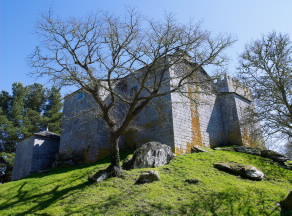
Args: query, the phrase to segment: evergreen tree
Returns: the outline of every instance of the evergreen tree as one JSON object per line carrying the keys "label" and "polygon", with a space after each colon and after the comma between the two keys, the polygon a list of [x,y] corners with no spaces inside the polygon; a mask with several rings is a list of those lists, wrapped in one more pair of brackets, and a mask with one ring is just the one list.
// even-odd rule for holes
{"label": "evergreen tree", "polygon": [[25,87],[22,83],[14,83],[12,86],[12,96],[7,92],[3,90],[0,94],[0,150],[4,150],[8,152],[12,152],[15,151],[16,143],[23,138],[31,136],[34,133],[45,130],[48,125],[50,131],[61,133],[61,123],[62,113],[60,112],[62,108],[62,99],[60,89],[54,87],[49,90],[42,85],[37,83]]}
{"label": "evergreen tree", "polygon": [[0,96],[0,107],[1,109],[3,114],[8,115],[9,113],[9,109],[11,105],[12,98],[10,94],[6,91],[1,91]]}
{"label": "evergreen tree", "polygon": [[44,115],[47,117],[47,125],[50,131],[60,134],[61,132],[62,117],[62,113],[61,110],[63,105],[62,102],[62,97],[60,91],[60,89],[56,87],[52,87],[50,91],[50,95],[49,96],[48,101]]}
{"label": "evergreen tree", "polygon": [[36,83],[33,84],[26,87],[26,91],[24,109],[25,107],[24,114],[24,125],[23,129],[24,137],[28,137],[35,133],[45,129],[46,126],[45,119],[42,114],[43,114],[45,105],[47,100],[47,89],[43,87],[43,85]]}
{"label": "evergreen tree", "polygon": [[25,112],[23,130],[23,135],[24,137],[28,137],[32,135],[34,133],[41,131],[45,129],[45,120],[41,113],[29,108],[27,108]]}
{"label": "evergreen tree", "polygon": [[24,120],[24,104],[26,92],[26,90],[22,83],[16,83],[18,82],[14,83],[13,82],[12,89],[13,93],[12,100],[11,119],[13,122],[14,127],[19,128],[20,128],[23,126]]}
{"label": "evergreen tree", "polygon": [[9,148],[7,145],[9,137],[9,133],[7,131],[9,126],[10,127],[12,123],[12,122],[9,121],[8,117],[10,112],[9,111],[9,110],[11,103],[12,98],[9,93],[5,91],[1,91],[0,96],[0,138],[1,136],[0,143],[0,151],[5,151],[5,149]]}
{"label": "evergreen tree", "polygon": [[25,108],[29,108],[38,112],[39,113],[41,113],[43,109],[47,99],[47,89],[43,87],[44,86],[38,83],[34,83],[33,85],[30,85],[26,87],[25,106]]}
{"label": "evergreen tree", "polygon": [[7,91],[2,91],[0,97],[0,121],[1,145],[6,151],[11,152],[15,150],[16,143],[19,139],[23,138],[23,132],[22,134],[23,126],[22,128],[23,122],[24,98],[25,92],[23,85],[20,83],[14,83],[12,86],[13,91],[13,95],[11,97]]}

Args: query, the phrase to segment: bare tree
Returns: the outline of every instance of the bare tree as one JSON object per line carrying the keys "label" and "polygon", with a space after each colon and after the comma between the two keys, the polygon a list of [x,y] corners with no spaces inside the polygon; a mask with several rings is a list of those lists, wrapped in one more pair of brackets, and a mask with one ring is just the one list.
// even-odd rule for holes
{"label": "bare tree", "polygon": [[240,57],[240,69],[239,67],[240,76],[244,83],[254,91],[256,106],[257,104],[257,114],[258,119],[264,121],[263,127],[267,135],[280,134],[292,137],[292,45],[288,36],[280,33],[273,32],[264,36],[259,40],[254,41],[247,45],[244,52]]}
{"label": "bare tree", "polygon": [[[206,81],[193,79],[195,72],[205,65],[221,65],[227,60],[221,52],[234,42],[230,36],[222,35],[213,38],[208,31],[203,31],[199,24],[191,23],[187,25],[178,24],[172,16],[167,16],[163,22],[150,21],[139,16],[135,10],[128,10],[126,17],[118,17],[106,14],[100,14],[89,16],[82,20],[72,19],[63,21],[50,15],[43,16],[37,28],[38,32],[42,39],[42,43],[37,47],[30,59],[30,63],[35,69],[34,74],[41,76],[47,75],[55,82],[64,85],[71,85],[78,86],[93,97],[97,104],[102,116],[109,128],[112,153],[112,161],[110,166],[107,170],[108,176],[120,176],[121,172],[118,141],[120,137],[127,129],[132,121],[153,99],[181,90],[186,85],[192,83],[201,84]],[[131,96],[122,93],[116,87],[121,80],[130,78],[139,84]],[[166,74],[175,65],[181,65],[179,72],[171,77]],[[123,105],[123,114],[118,120],[115,114],[122,103]]]}

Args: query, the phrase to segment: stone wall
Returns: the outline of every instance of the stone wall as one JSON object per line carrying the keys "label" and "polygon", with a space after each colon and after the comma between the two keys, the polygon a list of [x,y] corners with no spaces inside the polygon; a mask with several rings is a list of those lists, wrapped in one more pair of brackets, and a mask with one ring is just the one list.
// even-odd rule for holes
{"label": "stone wall", "polygon": [[74,155],[84,159],[85,163],[93,162],[100,158],[108,155],[109,153],[108,141],[109,135],[106,123],[103,119],[97,116],[99,111],[96,103],[91,96],[82,91],[80,91],[65,98],[63,111],[64,115],[63,126],[62,125],[63,130],[61,135],[60,148],[60,153],[64,153],[70,155]]}
{"label": "stone wall", "polygon": [[17,144],[16,155],[13,169],[12,180],[20,179],[29,175],[34,172],[51,168],[53,162],[55,158],[55,156],[59,151],[59,144],[60,144],[58,139],[53,139],[35,135],[29,138],[24,139]]}
{"label": "stone wall", "polygon": [[218,100],[220,104],[222,113],[222,118],[223,124],[222,124],[224,131],[224,145],[242,145],[242,141],[241,137],[239,121],[237,109],[235,99],[235,94],[233,93],[225,93],[225,92],[218,95]]}
{"label": "stone wall", "polygon": [[203,142],[204,146],[208,147],[212,147],[222,145],[224,144],[224,130],[222,112],[219,99],[218,94],[205,94],[207,95],[202,95],[201,104],[199,104],[200,128],[201,127]]}
{"label": "stone wall", "polygon": [[[218,81],[215,85],[217,86],[219,93],[220,91],[219,99],[221,106],[223,119],[224,133],[225,144],[240,145],[250,146],[257,147],[259,143],[255,143],[255,139],[260,139],[254,135],[260,136],[259,126],[258,124],[248,123],[245,120],[251,116],[247,116],[247,108],[251,109],[255,109],[252,102],[253,98],[251,90],[242,85],[238,80],[229,76],[225,75],[223,79]],[[256,129],[258,134],[254,134]]]}
{"label": "stone wall", "polygon": [[[79,91],[66,97],[64,103],[64,113],[63,130],[61,136],[60,153],[73,154],[83,158],[85,163],[92,162],[105,157],[110,154],[109,143],[109,134],[106,122],[100,117],[95,117],[101,114],[96,103],[90,95],[80,91]],[[128,129],[119,141],[120,149],[133,148],[150,141],[156,141],[164,143],[171,146],[174,146],[173,136],[172,113],[170,99],[170,95],[166,95],[152,100],[150,104],[144,108],[132,122]],[[121,83],[118,82],[115,90],[121,94],[125,94],[130,96],[134,94],[139,84],[136,79],[129,77],[125,80],[121,80]],[[123,119],[125,109],[123,103],[118,103],[113,112],[117,119]],[[163,86],[162,91],[169,89],[169,86]],[[104,100],[108,100],[110,99],[104,96]],[[154,80],[150,79],[148,85]],[[168,72],[165,76],[169,76]]]}
{"label": "stone wall", "polygon": [[15,180],[20,179],[30,174],[32,164],[32,160],[34,143],[34,135],[33,137],[27,138],[21,141],[17,144],[16,155],[14,163],[12,178],[12,180]]}
{"label": "stone wall", "polygon": [[154,99],[151,104],[145,107],[138,116],[134,119],[133,126],[137,129],[131,130],[131,128],[127,134],[126,132],[126,144],[135,148],[147,142],[154,141],[160,142],[169,146],[174,147],[174,140],[172,115],[172,111],[170,101],[171,99],[169,95],[163,97]]}
{"label": "stone wall", "polygon": [[[227,76],[215,83],[207,82],[207,85],[185,85],[185,88],[178,92],[158,98],[152,100],[151,104],[144,108],[138,116],[132,121],[130,126],[120,140],[120,148],[135,148],[144,143],[151,141],[156,141],[164,143],[170,146],[176,154],[180,154],[190,152],[192,146],[202,146],[211,147],[230,144],[235,145],[242,145],[246,132],[240,128],[240,114],[246,107],[250,106],[252,97],[251,92],[231,77]],[[98,107],[91,96],[80,91],[66,97],[64,105],[64,116],[63,131],[61,137],[61,143],[60,152],[70,154],[78,154],[84,157],[84,162],[91,162],[104,157],[108,155],[110,151],[108,142],[109,138],[108,128],[104,120],[98,116]],[[169,90],[177,85],[180,76],[187,67],[183,64],[172,68],[165,74],[165,84],[161,92]],[[116,84],[117,91],[122,94],[132,97],[139,88],[139,83],[136,78],[130,76]],[[204,82],[204,80],[210,80],[209,76],[203,69],[194,74],[194,79]],[[115,113],[118,119],[123,119],[125,109],[122,102],[115,109]],[[135,74],[138,78],[143,72],[143,68]],[[146,84],[151,86],[152,79]],[[104,99],[108,100],[105,93]]]}
{"label": "stone wall", "polygon": [[[178,154],[186,153],[190,152],[193,146],[205,146],[207,147],[219,145],[223,144],[223,131],[221,109],[217,94],[213,91],[212,86],[197,85],[191,84],[192,85],[187,85],[179,92],[171,93],[174,130],[175,153]],[[197,79],[207,83],[209,82],[210,78],[204,70],[197,71],[194,75]],[[174,67],[171,73],[174,78],[178,73]],[[178,81],[174,79],[172,85],[176,86]]]}
{"label": "stone wall", "polygon": [[[154,98],[137,116],[132,123],[133,130],[130,129],[125,135],[126,143],[127,146],[137,147],[147,142],[151,141],[155,141],[163,143],[168,145],[174,148],[174,140],[172,114],[171,94],[156,98]],[[125,94],[132,94],[132,89],[138,88],[139,84],[136,79],[129,77],[128,82],[128,92]],[[164,85],[160,90],[160,92],[170,91],[170,85]],[[154,77],[151,77],[146,85],[152,86],[153,84]],[[164,75],[165,80],[169,80],[169,70]]]}
{"label": "stone wall", "polygon": [[55,139],[48,138],[36,135],[35,137],[34,135],[34,143],[32,159],[31,166],[31,173],[41,170],[45,170],[51,168],[53,163],[55,159],[56,154],[60,151],[59,150],[60,141]]}

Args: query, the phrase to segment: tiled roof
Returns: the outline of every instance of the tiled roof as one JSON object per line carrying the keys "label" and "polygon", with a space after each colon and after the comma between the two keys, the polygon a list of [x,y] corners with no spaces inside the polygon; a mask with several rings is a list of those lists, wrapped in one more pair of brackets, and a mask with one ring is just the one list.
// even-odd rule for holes
{"label": "tiled roof", "polygon": [[34,133],[36,135],[45,137],[53,139],[58,139],[59,141],[60,137],[58,134],[48,131],[40,131],[42,132]]}

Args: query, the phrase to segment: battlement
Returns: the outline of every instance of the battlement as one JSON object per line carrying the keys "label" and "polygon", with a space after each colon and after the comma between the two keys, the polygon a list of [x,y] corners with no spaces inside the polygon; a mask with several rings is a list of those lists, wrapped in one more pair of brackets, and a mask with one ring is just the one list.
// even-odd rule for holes
{"label": "battlement", "polygon": [[224,93],[235,93],[246,99],[250,101],[253,101],[253,97],[252,90],[248,88],[238,80],[237,79],[226,74],[225,75],[221,80],[217,80],[214,84],[217,88],[219,92]]}

